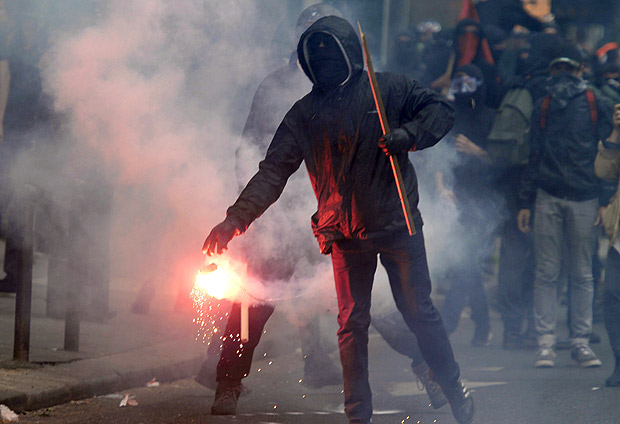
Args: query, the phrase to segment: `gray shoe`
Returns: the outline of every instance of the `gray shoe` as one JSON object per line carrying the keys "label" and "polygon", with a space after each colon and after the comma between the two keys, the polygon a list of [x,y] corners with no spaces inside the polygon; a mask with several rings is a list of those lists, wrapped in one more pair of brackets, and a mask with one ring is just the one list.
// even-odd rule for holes
{"label": "gray shoe", "polygon": [[440,386],[436,382],[432,380],[429,374],[430,370],[428,366],[425,362],[423,362],[411,368],[425,389],[429,398],[430,404],[433,409],[438,409],[448,403],[448,400],[445,396]]}
{"label": "gray shoe", "polygon": [[598,367],[602,365],[601,361],[600,361],[596,355],[589,346],[583,343],[579,343],[574,346],[571,352],[572,359],[576,361],[581,367]]}
{"label": "gray shoe", "polygon": [[533,365],[537,368],[549,368],[554,367],[555,363],[554,361],[556,356],[552,348],[547,346],[543,346],[538,349],[536,356],[536,359]]}
{"label": "gray shoe", "polygon": [[472,424],[475,411],[473,398],[468,390],[459,379],[455,386],[445,392],[446,396],[449,400],[454,418],[460,424]]}

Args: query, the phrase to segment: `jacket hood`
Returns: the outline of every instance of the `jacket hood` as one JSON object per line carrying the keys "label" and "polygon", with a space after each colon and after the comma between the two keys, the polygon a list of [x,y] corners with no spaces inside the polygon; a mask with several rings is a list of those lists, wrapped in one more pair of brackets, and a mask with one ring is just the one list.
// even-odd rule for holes
{"label": "jacket hood", "polygon": [[559,103],[561,108],[566,107],[571,99],[583,93],[587,88],[587,82],[580,78],[565,72],[559,74],[550,78],[547,88],[550,95],[554,99]]}
{"label": "jacket hood", "polygon": [[312,34],[320,32],[330,35],[335,39],[342,52],[349,67],[349,75],[340,86],[343,86],[355,79],[360,75],[364,68],[364,63],[362,50],[359,38],[354,29],[348,21],[342,18],[335,16],[327,16],[318,20],[309,27],[301,36],[297,48],[297,53],[301,67],[306,75],[318,89],[324,88],[318,85],[314,73],[309,65],[309,59],[307,55],[307,41]]}

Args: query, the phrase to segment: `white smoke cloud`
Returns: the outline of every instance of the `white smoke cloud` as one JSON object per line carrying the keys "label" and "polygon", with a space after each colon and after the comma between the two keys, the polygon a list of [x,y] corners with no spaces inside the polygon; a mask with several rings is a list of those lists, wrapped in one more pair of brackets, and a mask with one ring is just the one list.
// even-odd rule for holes
{"label": "white smoke cloud", "polygon": [[[235,151],[242,143],[240,129],[247,116],[252,95],[260,80],[278,65],[272,57],[288,57],[290,52],[273,54],[272,40],[290,35],[275,33],[280,21],[281,2],[272,0],[258,2],[183,0],[172,2],[149,0],[112,0],[81,28],[58,33],[45,59],[44,80],[46,90],[53,98],[56,113],[65,119],[64,137],[71,140],[69,154],[63,161],[63,176],[72,184],[94,168],[113,188],[112,226],[110,232],[112,273],[131,277],[137,286],[148,280],[161,289],[170,291],[191,286],[196,269],[204,262],[200,249],[208,230],[224,218],[226,207],[235,200],[239,185],[235,171]],[[316,259],[318,247],[311,234],[309,217],[317,207],[305,171],[300,169],[285,191],[306,193],[303,201],[285,211],[274,208],[260,218],[263,230],[262,250],[280,249],[300,243],[300,229],[304,227],[303,242],[313,249],[312,260],[301,259],[291,280],[271,285],[267,290],[255,281],[253,293],[268,298],[298,298],[308,288],[315,294],[334,298],[333,281],[323,271],[327,258]],[[254,172],[261,155],[245,147],[244,163],[238,167]],[[241,243],[236,239],[231,242],[229,256],[242,258]],[[318,286],[309,281],[316,275],[322,275]]]}

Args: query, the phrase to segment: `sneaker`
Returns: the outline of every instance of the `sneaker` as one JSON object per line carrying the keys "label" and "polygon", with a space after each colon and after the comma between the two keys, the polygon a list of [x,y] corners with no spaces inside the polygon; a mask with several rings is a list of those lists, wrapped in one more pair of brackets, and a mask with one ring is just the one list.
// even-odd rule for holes
{"label": "sneaker", "polygon": [[217,387],[213,404],[211,410],[211,415],[235,415],[236,411],[237,402],[242,390],[242,386],[240,382],[236,383],[224,382],[220,382]]}
{"label": "sneaker", "polygon": [[606,386],[611,387],[616,387],[620,386],[620,357],[616,357],[616,363],[614,371],[610,377],[606,379]]}
{"label": "sneaker", "polygon": [[477,331],[476,331],[473,338],[471,342],[471,345],[475,347],[485,347],[489,346],[491,341],[493,337],[493,333],[492,332],[488,330],[489,331],[477,333],[479,332]]}
{"label": "sneaker", "polygon": [[434,409],[438,409],[448,403],[448,401],[439,385],[430,378],[430,370],[425,362],[423,362],[411,368],[426,391],[430,402],[430,406]]}
{"label": "sneaker", "polygon": [[453,415],[456,420],[459,424],[468,424],[472,423],[475,410],[473,399],[469,391],[459,379],[456,387],[449,393],[451,394],[445,393],[450,403]]}
{"label": "sneaker", "polygon": [[598,367],[602,365],[601,361],[597,357],[588,345],[581,343],[574,346],[571,352],[571,358],[577,362],[581,367]]}
{"label": "sneaker", "polygon": [[536,355],[536,360],[534,364],[535,368],[549,368],[554,367],[555,363],[554,360],[556,356],[552,348],[544,346],[539,348]]}

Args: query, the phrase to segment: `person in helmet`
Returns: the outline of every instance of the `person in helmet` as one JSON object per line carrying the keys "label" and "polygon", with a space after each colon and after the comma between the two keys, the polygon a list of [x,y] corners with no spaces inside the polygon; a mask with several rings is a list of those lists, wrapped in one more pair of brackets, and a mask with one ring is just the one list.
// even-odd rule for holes
{"label": "person in helmet", "polygon": [[[331,255],[338,301],[338,338],[344,381],[345,411],[350,423],[371,423],[372,399],[368,378],[368,327],[370,323],[371,292],[378,255],[387,272],[396,305],[410,329],[417,337],[421,352],[451,406],[455,418],[460,424],[472,422],[474,413],[473,397],[460,380],[460,371],[440,316],[430,299],[431,285],[425,250],[415,173],[407,151],[432,147],[449,131],[454,121],[454,110],[442,97],[405,77],[383,72],[377,75],[392,132],[383,137],[369,81],[363,77],[364,62],[359,38],[349,22],[337,16],[327,16],[316,21],[301,36],[297,49],[300,66],[313,85],[312,91],[295,103],[282,120],[256,173],[247,184],[234,204],[227,209],[226,219],[211,230],[202,248],[207,255],[222,254],[233,237],[243,233],[280,195],[290,177],[304,161],[318,204],[318,210],[312,217],[312,228],[322,253]],[[394,155],[399,162],[416,230],[415,235],[409,236],[388,155]]]}

